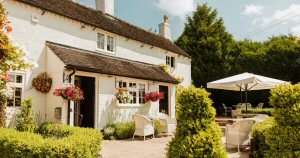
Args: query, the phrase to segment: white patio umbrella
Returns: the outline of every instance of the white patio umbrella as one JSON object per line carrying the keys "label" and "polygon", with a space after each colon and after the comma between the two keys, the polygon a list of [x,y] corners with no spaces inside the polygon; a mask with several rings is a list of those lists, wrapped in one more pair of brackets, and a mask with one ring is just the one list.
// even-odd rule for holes
{"label": "white patio umbrella", "polygon": [[[247,92],[251,90],[262,90],[271,89],[281,84],[288,83],[288,82],[271,78],[253,74],[251,73],[244,73],[237,75],[218,80],[211,82],[207,83],[207,88],[215,89],[219,89],[235,91],[243,91],[245,92],[245,96],[246,104],[247,105]],[[247,106],[246,107],[246,112],[247,110]]]}

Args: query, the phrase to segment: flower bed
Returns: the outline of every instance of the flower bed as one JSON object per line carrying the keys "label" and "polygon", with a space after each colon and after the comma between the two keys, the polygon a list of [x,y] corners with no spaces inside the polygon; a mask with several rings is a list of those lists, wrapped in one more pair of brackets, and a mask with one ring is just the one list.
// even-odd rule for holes
{"label": "flower bed", "polygon": [[1,157],[11,158],[20,157],[63,157],[67,158],[80,157],[86,157],[90,158],[95,157],[99,155],[101,150],[102,134],[96,130],[84,128],[74,127],[70,127],[65,125],[61,125],[58,127],[54,124],[45,124],[36,130],[39,134],[27,132],[19,132],[15,130],[6,128],[0,128],[0,151]]}

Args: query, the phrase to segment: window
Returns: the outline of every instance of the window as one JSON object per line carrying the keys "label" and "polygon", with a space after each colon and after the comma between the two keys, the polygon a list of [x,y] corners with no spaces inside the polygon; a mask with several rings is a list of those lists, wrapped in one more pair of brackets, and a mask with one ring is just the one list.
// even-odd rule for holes
{"label": "window", "polygon": [[145,104],[145,98],[144,100],[145,96],[145,84],[139,84],[139,103],[141,104]]}
{"label": "window", "polygon": [[132,101],[131,99],[131,104],[136,104],[137,102],[137,93],[134,91],[129,91],[129,92],[133,97]]}
{"label": "window", "polygon": [[104,34],[98,33],[97,36],[97,48],[100,49],[104,50],[105,41],[105,37]]}
{"label": "window", "polygon": [[109,51],[114,52],[114,48],[115,46],[114,42],[114,38],[110,36],[107,36],[107,51]]}
{"label": "window", "polygon": [[138,83],[134,82],[126,81],[128,82],[124,81],[117,81],[117,86],[120,88],[127,88],[129,92],[133,97],[133,98],[129,104],[145,104],[145,99],[144,101],[145,95],[145,86],[146,88],[145,84]]}
{"label": "window", "polygon": [[11,74],[9,75],[11,79],[10,83],[9,83],[13,90],[13,96],[8,102],[8,106],[19,107],[21,106],[22,99],[23,85],[24,81],[23,80],[23,76],[21,75]]}
{"label": "window", "polygon": [[176,57],[166,56],[166,65],[171,66],[169,67],[175,68],[175,58]]}

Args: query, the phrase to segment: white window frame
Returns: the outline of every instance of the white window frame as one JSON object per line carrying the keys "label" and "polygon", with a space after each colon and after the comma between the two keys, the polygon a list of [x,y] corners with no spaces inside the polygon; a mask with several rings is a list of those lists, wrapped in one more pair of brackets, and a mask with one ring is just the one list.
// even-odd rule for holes
{"label": "white window frame", "polygon": [[[105,50],[105,35],[103,33],[97,33],[97,49],[100,49],[100,50]],[[101,35],[103,37],[103,41],[100,41],[99,36]],[[103,42],[103,45],[101,45],[102,42]],[[99,42],[101,42],[99,46]],[[99,47],[100,46],[100,47]],[[103,48],[102,48],[103,47]]]}
{"label": "white window frame", "polygon": [[[116,36],[105,33],[99,32],[97,32],[96,37],[96,50],[99,51],[111,54],[116,53]],[[103,35],[104,39],[104,43],[102,44],[104,44],[103,49],[98,47],[99,37],[100,34]],[[108,50],[108,48],[109,44],[113,44],[111,45],[113,46],[109,48],[112,48],[112,50]],[[113,40],[110,41],[110,43],[107,42],[109,42],[108,40],[109,38]]]}
{"label": "white window frame", "polygon": [[[118,88],[125,88],[130,92],[135,92],[136,94],[136,101],[134,104],[133,102],[129,103],[119,103],[120,105],[125,106],[141,106],[146,104],[146,102],[145,101],[141,103],[139,102],[140,94],[140,86],[143,85],[144,85],[144,91],[146,94],[146,88],[147,84],[143,82],[128,80],[120,80],[119,82],[118,80],[116,84]],[[126,82],[126,87],[123,86],[124,84]],[[131,87],[131,85],[135,85],[135,87]],[[121,87],[120,84],[121,83],[122,86]],[[143,99],[145,96],[144,94]]]}
{"label": "white window frame", "polygon": [[[167,54],[166,59],[166,65],[167,65],[171,68],[175,68],[176,67],[176,63],[174,62],[176,62],[176,58],[173,56],[168,56]],[[173,61],[173,65],[172,66],[172,61]],[[172,59],[173,59],[173,60],[172,60]]]}
{"label": "white window frame", "polygon": [[[20,107],[22,103],[24,95],[24,91],[25,79],[25,74],[17,73],[9,73],[10,78],[12,76],[14,76],[14,80],[15,81],[11,82],[8,83],[11,88],[12,88],[14,92],[13,93],[13,106],[7,106],[10,107]],[[15,102],[16,97],[15,96],[17,87],[18,88],[22,89],[21,90],[20,102],[20,106],[16,106],[15,104],[16,100]],[[17,81],[17,76],[21,76],[22,78],[22,82],[20,83],[15,82]]]}

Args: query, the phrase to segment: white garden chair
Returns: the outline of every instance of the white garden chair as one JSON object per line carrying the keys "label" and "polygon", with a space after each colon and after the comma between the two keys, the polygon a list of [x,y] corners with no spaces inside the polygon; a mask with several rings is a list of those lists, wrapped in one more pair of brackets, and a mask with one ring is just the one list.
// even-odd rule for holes
{"label": "white garden chair", "polygon": [[261,122],[265,120],[265,119],[269,118],[269,116],[265,114],[260,114],[252,118],[256,119],[260,120],[258,121]]}
{"label": "white garden chair", "polygon": [[257,107],[258,108],[262,109],[264,105],[264,103],[259,103]]}
{"label": "white garden chair", "polygon": [[232,113],[232,107],[227,107],[223,102],[222,104],[225,111],[225,115],[226,117],[228,112]]}
{"label": "white garden chair", "polygon": [[240,152],[240,146],[248,145],[250,142],[250,133],[255,122],[255,120],[241,119],[231,125],[226,125],[226,130],[225,134],[226,138],[226,148],[227,150],[228,146],[232,147],[233,145],[234,147],[237,146],[238,148],[238,152]]}
{"label": "white garden chair", "polygon": [[167,115],[163,113],[159,113],[158,115],[161,127],[161,132],[166,134],[169,135],[173,135],[173,133],[175,133],[177,123],[176,119],[171,118]]}
{"label": "white garden chair", "polygon": [[153,135],[153,139],[154,137],[154,122],[145,116],[143,115],[138,114],[134,114],[132,115],[134,122],[135,120],[135,131],[132,139],[134,139],[134,136],[142,136],[144,137],[144,141],[145,141],[145,137],[149,135]]}

